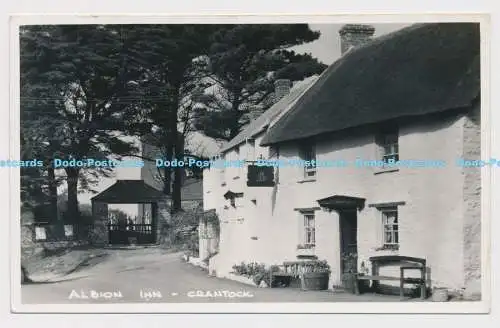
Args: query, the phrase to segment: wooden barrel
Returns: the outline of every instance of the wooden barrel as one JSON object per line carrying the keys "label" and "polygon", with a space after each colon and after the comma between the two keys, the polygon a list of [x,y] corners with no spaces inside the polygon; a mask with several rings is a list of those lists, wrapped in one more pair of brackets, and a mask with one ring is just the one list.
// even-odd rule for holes
{"label": "wooden barrel", "polygon": [[328,289],[329,275],[329,273],[321,272],[307,272],[302,275],[302,289],[305,290],[324,290]]}

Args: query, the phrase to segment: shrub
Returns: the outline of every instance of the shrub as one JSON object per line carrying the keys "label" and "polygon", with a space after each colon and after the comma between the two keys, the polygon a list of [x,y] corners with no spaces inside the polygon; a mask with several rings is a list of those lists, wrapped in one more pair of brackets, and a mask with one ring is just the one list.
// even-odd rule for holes
{"label": "shrub", "polygon": [[323,260],[318,262],[313,266],[312,271],[313,272],[325,272],[329,273],[330,271],[330,267],[326,260]]}
{"label": "shrub", "polygon": [[265,264],[255,262],[247,263],[242,262],[241,264],[237,265],[233,265],[232,270],[233,268],[233,274],[244,276],[249,278],[253,280],[256,285],[258,285],[264,280],[269,286],[270,280],[270,271],[272,267],[267,268]]}

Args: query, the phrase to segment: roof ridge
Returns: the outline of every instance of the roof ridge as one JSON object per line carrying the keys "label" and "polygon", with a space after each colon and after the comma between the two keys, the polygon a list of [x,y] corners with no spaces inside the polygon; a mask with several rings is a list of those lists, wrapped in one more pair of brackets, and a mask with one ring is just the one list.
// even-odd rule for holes
{"label": "roof ridge", "polygon": [[[233,138],[220,148],[220,153],[226,152],[243,143],[246,138],[243,139],[238,142],[236,141],[249,133],[249,137],[253,137],[265,127],[268,121],[275,121],[276,116],[279,116],[282,112],[286,112],[294,104],[296,100],[302,96],[304,92],[302,89],[306,90],[316,83],[319,76],[315,74],[296,82],[288,94],[267,109],[255,119],[253,120]],[[260,126],[253,126],[269,114],[273,114],[273,110],[277,110],[281,106],[282,108],[275,115],[267,118],[265,122],[261,122],[262,127]]]}

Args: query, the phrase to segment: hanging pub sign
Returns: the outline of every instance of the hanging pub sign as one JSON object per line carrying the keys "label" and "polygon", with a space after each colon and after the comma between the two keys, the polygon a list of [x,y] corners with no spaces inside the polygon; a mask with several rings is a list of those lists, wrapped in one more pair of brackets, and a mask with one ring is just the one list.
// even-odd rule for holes
{"label": "hanging pub sign", "polygon": [[270,166],[266,166],[248,165],[247,186],[252,187],[271,187],[275,185],[274,178],[274,167]]}

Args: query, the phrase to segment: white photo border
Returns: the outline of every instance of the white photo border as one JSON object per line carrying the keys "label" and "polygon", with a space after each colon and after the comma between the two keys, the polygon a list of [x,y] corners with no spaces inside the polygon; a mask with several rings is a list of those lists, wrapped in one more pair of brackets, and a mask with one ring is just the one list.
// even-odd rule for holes
{"label": "white photo border", "polygon": [[[400,303],[358,302],[307,303],[194,303],[132,304],[22,304],[21,299],[20,264],[21,245],[20,206],[20,189],[19,168],[10,168],[10,192],[9,229],[10,235],[11,311],[17,313],[319,313],[420,313],[424,314],[473,313],[486,313],[490,312],[491,290],[491,238],[490,233],[492,204],[491,199],[491,167],[483,167],[481,174],[481,193],[482,267],[482,300],[475,302],[460,302],[434,303],[430,302]],[[10,141],[9,154],[11,159],[18,159],[20,152],[19,32],[19,25],[48,24],[140,24],[233,23],[312,23],[320,24],[365,23],[472,22],[479,22],[481,27],[481,158],[491,158],[491,152],[490,61],[490,42],[491,27],[489,14],[413,14],[347,14],[337,15],[329,14],[307,15],[281,14],[254,15],[232,14],[195,14],[155,15],[139,14],[93,15],[89,14],[71,15],[22,15],[10,16],[10,90],[9,131]]]}

